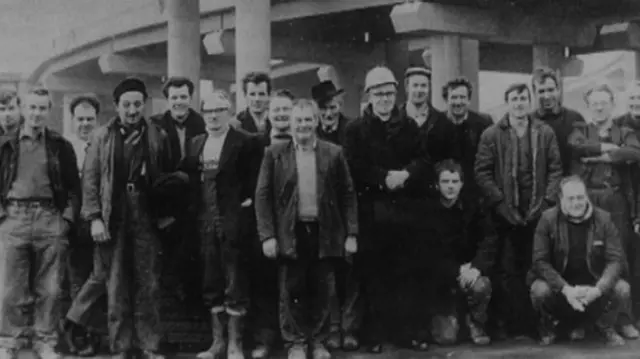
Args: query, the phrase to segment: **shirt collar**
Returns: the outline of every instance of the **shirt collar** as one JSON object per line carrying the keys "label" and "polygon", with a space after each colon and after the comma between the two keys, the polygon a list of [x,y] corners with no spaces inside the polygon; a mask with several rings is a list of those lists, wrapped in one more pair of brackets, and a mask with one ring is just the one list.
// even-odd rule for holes
{"label": "shirt collar", "polygon": [[40,130],[34,133],[30,132],[26,132],[25,133],[24,128],[20,128],[19,131],[19,138],[20,140],[26,138],[34,140],[43,140],[44,136],[45,128],[43,128]]}
{"label": "shirt collar", "polygon": [[420,117],[427,117],[429,113],[429,106],[426,102],[422,109],[417,107],[411,102],[407,102],[406,105],[406,112],[408,116],[414,118],[414,119]]}
{"label": "shirt collar", "polygon": [[562,106],[559,104],[555,107],[549,112],[544,111],[542,108],[538,108],[538,113],[539,117],[543,117],[549,115],[556,115],[560,114],[562,110]]}
{"label": "shirt collar", "polygon": [[326,125],[322,123],[321,124],[322,131],[326,133],[331,133],[335,132],[338,128],[340,119],[338,118],[334,123],[330,125]]}
{"label": "shirt collar", "polygon": [[453,123],[457,125],[460,124],[464,123],[468,118],[469,114],[467,111],[463,117],[459,119],[455,117],[448,112],[447,111],[447,116],[450,120]]}
{"label": "shirt collar", "polygon": [[317,147],[317,138],[314,138],[312,143],[310,147],[304,147],[295,140],[295,137],[293,140],[294,146],[297,151],[308,151],[310,150],[315,151]]}

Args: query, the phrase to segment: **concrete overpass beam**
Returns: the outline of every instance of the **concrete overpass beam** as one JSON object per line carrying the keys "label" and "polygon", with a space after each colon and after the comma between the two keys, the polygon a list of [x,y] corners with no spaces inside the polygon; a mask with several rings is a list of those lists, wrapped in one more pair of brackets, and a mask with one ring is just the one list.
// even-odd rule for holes
{"label": "concrete overpass beam", "polygon": [[479,41],[474,39],[465,38],[455,35],[435,35],[430,38],[430,43],[429,47],[425,52],[425,57],[430,59],[430,66],[432,70],[432,102],[435,107],[443,110],[446,109],[446,103],[442,96],[442,89],[445,84],[453,78],[462,76],[467,78],[471,82],[474,89],[471,100],[471,108],[477,111],[479,104],[478,98],[479,72],[480,61],[479,54]]}
{"label": "concrete overpass beam", "polygon": [[237,91],[236,95],[237,107],[238,111],[246,107],[242,90],[242,79],[245,74],[252,71],[263,71],[267,72],[270,70],[271,48],[271,26],[270,1],[258,0],[236,0],[235,15],[236,32],[235,41],[236,58],[235,78]]}
{"label": "concrete overpass beam", "polygon": [[[168,76],[182,76],[191,79],[195,85],[195,89],[193,97],[193,104],[199,104],[199,89],[201,59],[200,54],[200,0],[166,0],[165,4],[168,21],[168,29],[167,70]],[[194,105],[197,109],[199,105]]]}

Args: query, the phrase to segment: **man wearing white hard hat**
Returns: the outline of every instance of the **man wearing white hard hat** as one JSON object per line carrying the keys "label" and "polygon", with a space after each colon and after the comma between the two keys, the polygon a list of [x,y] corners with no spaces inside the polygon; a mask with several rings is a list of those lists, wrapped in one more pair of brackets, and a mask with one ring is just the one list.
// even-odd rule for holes
{"label": "man wearing white hard hat", "polygon": [[[365,81],[365,91],[368,97],[368,103],[361,118],[347,126],[346,149],[351,171],[359,198],[360,218],[363,239],[362,254],[357,261],[369,302],[371,323],[368,327],[371,352],[378,353],[382,351],[382,344],[385,339],[384,330],[389,315],[396,312],[389,304],[389,285],[398,282],[398,277],[407,267],[401,248],[410,248],[409,241],[419,236],[416,232],[421,216],[420,208],[427,194],[425,174],[430,167],[417,123],[403,115],[395,104],[398,87],[398,83],[391,71],[385,67],[374,67],[367,75]],[[387,268],[396,268],[392,272]]]}

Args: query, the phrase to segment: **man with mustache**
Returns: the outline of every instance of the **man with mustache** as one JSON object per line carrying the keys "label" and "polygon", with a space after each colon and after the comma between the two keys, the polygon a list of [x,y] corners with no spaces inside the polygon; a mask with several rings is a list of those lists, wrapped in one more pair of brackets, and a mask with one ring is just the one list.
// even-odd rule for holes
{"label": "man with mustache", "polygon": [[617,229],[609,213],[595,206],[590,202],[585,184],[579,176],[569,176],[560,182],[560,204],[544,212],[537,226],[534,240],[533,265],[528,276],[531,301],[538,314],[538,328],[541,345],[549,345],[555,342],[557,335],[557,324],[563,321],[574,327],[593,323],[609,345],[620,346],[625,344],[624,339],[617,334],[613,327],[621,303],[629,300],[630,290],[627,282],[619,278],[623,264],[623,251]]}
{"label": "man with mustache", "polygon": [[[183,77],[170,77],[163,86],[162,92],[168,103],[168,109],[163,113],[151,117],[151,121],[160,127],[166,132],[171,156],[170,170],[174,171],[185,154],[189,141],[196,136],[205,132],[204,120],[201,115],[191,107],[194,85],[190,79]],[[182,301],[187,300],[186,309],[194,308],[199,298],[199,283],[196,276],[190,274],[191,270],[197,262],[198,252],[191,238],[196,234],[192,232],[196,226],[192,218],[186,215],[186,203],[174,203],[174,210],[173,223],[167,223],[162,233],[164,252],[176,254],[166,258],[167,262],[164,267],[177,274],[177,289]],[[182,198],[187,198],[186,192]]]}
{"label": "man with mustache", "polygon": [[[407,117],[395,106],[398,83],[391,71],[385,67],[375,67],[366,74],[364,89],[368,97],[368,103],[361,118],[348,125],[345,148],[358,197],[359,215],[364,240],[358,264],[369,305],[370,326],[368,326],[370,339],[369,352],[380,353],[383,349],[383,343],[386,339],[385,327],[397,318],[389,293],[390,285],[396,285],[402,281],[402,273],[412,271],[402,259],[414,239],[425,234],[420,232],[422,207],[428,194],[425,175],[430,167],[424,144],[424,139],[415,120]],[[393,272],[387,268],[397,268]]]}
{"label": "man with mustache", "polygon": [[0,358],[12,359],[19,357],[17,351],[31,343],[34,350],[41,359],[56,359],[61,357],[55,350],[58,343],[58,327],[62,308],[61,295],[66,254],[69,243],[68,233],[75,225],[80,202],[80,183],[73,146],[59,134],[48,128],[52,105],[50,93],[47,89],[37,88],[29,91],[22,100],[22,115],[24,120],[18,130],[0,138],[0,171],[3,179],[0,183],[0,239],[1,266],[0,277],[2,292],[0,310]]}
{"label": "man with mustache", "polygon": [[[629,264],[633,259],[630,245],[634,239],[632,224],[640,221],[637,212],[634,184],[629,172],[640,160],[640,142],[631,129],[612,119],[615,95],[611,87],[605,84],[600,84],[589,89],[585,94],[584,98],[592,115],[592,120],[589,124],[583,123],[574,123],[574,130],[569,137],[569,144],[573,152],[572,173],[581,177],[586,185],[590,200],[596,206],[609,212],[619,234],[623,249],[629,255],[629,261],[624,260],[623,276],[629,273]],[[621,334],[630,339],[636,339],[640,334],[633,324],[633,316],[629,307],[625,306],[621,312]],[[579,339],[584,336],[584,328],[577,328],[573,334]]]}
{"label": "man with mustache", "polygon": [[91,235],[95,244],[93,272],[74,300],[66,316],[66,329],[76,332],[85,332],[93,307],[99,298],[106,294],[108,299],[109,341],[111,351],[119,358],[132,358],[137,355],[147,359],[164,358],[159,352],[160,337],[159,286],[161,245],[159,238],[159,210],[162,206],[162,199],[155,194],[152,186],[161,175],[172,170],[170,151],[166,133],[154,123],[144,118],[144,109],[148,95],[145,84],[137,78],[126,78],[113,90],[113,99],[118,115],[93,133],[87,153],[83,170],[82,217],[91,223]]}
{"label": "man with mustache", "polygon": [[249,294],[246,245],[242,242],[248,239],[238,235],[250,208],[254,191],[252,178],[255,171],[252,167],[256,162],[255,157],[261,157],[262,152],[253,144],[254,138],[243,130],[230,127],[231,115],[231,102],[227,93],[221,90],[216,90],[202,100],[202,111],[206,126],[206,134],[200,135],[191,140],[186,156],[180,168],[189,175],[191,186],[190,195],[192,206],[188,214],[196,218],[199,235],[199,266],[202,278],[201,293],[205,305],[210,312],[212,321],[213,343],[209,349],[196,355],[201,359],[216,359],[225,355],[229,359],[243,359],[243,335],[244,319],[249,308]]}
{"label": "man with mustache", "polygon": [[476,183],[473,170],[481,134],[494,122],[488,115],[473,111],[469,109],[473,88],[470,82],[465,78],[456,78],[443,85],[442,95],[447,104],[446,121],[439,121],[435,123],[430,141],[435,143],[428,144],[430,148],[435,148],[439,150],[430,152],[431,157],[434,162],[449,158],[454,160],[462,165],[465,176],[461,195],[466,197],[473,198],[481,197],[481,192]]}
{"label": "man with mustache", "polygon": [[569,175],[571,171],[572,156],[570,147],[568,143],[568,138],[572,131],[574,123],[586,123],[583,117],[580,113],[562,106],[561,100],[562,96],[562,87],[561,80],[555,71],[549,68],[542,67],[534,70],[532,77],[532,86],[534,95],[537,101],[537,110],[533,112],[533,117],[543,122],[553,128],[558,144],[562,160],[563,171],[563,175]]}
{"label": "man with mustache", "polygon": [[501,120],[484,131],[481,137],[475,164],[476,180],[485,197],[485,203],[494,212],[496,229],[503,248],[504,293],[508,293],[508,300],[504,304],[505,311],[501,318],[508,320],[513,334],[529,334],[534,324],[533,312],[527,304],[528,290],[525,283],[526,274],[531,265],[533,236],[540,214],[555,203],[558,183],[562,175],[562,164],[554,131],[548,126],[530,116],[531,93],[526,84],[512,84],[503,94],[508,107],[508,112]]}
{"label": "man with mustache", "polygon": [[[97,118],[100,111],[100,103],[94,95],[80,95],[73,99],[69,105],[70,114],[72,115],[73,133],[69,136],[69,140],[73,147],[77,157],[78,170],[81,177],[85,157],[90,138],[97,125]],[[79,220],[74,232],[70,236],[70,244],[68,260],[68,275],[71,299],[75,298],[81,288],[92,272],[93,262],[93,241],[90,234],[89,223]],[[71,353],[83,355],[91,355],[96,352],[99,341],[99,336],[93,332],[84,338],[75,338],[70,331],[64,333],[68,348]]]}
{"label": "man with mustache", "polygon": [[11,134],[15,132],[19,127],[21,118],[20,113],[20,99],[16,91],[10,90],[2,90],[0,93],[0,135]]}
{"label": "man with mustache", "polygon": [[319,138],[342,146],[345,144],[346,128],[351,120],[344,115],[341,111],[342,103],[339,96],[344,93],[344,89],[337,89],[331,80],[327,80],[313,86],[311,90],[311,94],[314,101],[316,101],[321,112],[320,122],[318,128],[318,134]]}
{"label": "man with mustache", "polygon": [[[335,288],[334,265],[336,259],[356,253],[358,228],[356,197],[345,156],[341,147],[316,138],[316,131],[319,119],[319,111],[314,101],[304,99],[294,102],[291,117],[292,141],[271,145],[265,153],[256,190],[256,211],[260,238],[265,256],[272,259],[278,258],[280,301],[280,326],[282,337],[288,347],[288,359],[306,359],[309,350],[313,359],[329,359],[331,355],[323,344],[329,334],[330,316],[330,304]],[[276,198],[272,193],[281,193]]]}

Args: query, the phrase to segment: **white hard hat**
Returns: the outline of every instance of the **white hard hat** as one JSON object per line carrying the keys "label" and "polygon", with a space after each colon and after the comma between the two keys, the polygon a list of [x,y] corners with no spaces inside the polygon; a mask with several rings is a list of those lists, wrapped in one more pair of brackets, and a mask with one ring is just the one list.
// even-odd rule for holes
{"label": "white hard hat", "polygon": [[371,89],[383,85],[392,84],[397,87],[398,83],[390,69],[386,67],[382,66],[377,66],[370,70],[367,74],[365,80],[365,87],[364,89],[366,93]]}

